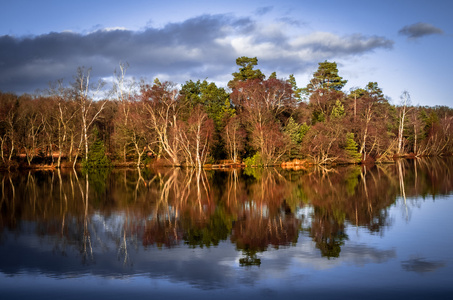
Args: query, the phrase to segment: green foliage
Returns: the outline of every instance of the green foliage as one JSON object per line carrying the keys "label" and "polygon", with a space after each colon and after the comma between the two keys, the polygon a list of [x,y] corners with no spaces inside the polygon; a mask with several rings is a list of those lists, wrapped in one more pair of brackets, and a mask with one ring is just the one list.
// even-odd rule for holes
{"label": "green foliage", "polygon": [[258,168],[247,166],[248,167],[244,168],[244,175],[246,175],[250,177],[252,177],[256,180],[260,180],[262,178],[263,174],[263,168]]}
{"label": "green foliage", "polygon": [[345,114],[345,110],[343,105],[341,101],[340,100],[336,100],[336,102],[333,108],[332,107],[331,118],[336,119],[338,119],[344,116]]}
{"label": "green foliage", "polygon": [[356,192],[356,187],[358,186],[359,182],[359,177],[361,173],[361,170],[359,166],[354,166],[345,176],[345,184],[348,196],[354,196]]}
{"label": "green foliage", "polygon": [[435,111],[430,111],[430,113],[428,115],[424,109],[422,115],[422,120],[423,120],[425,124],[424,129],[424,133],[425,137],[427,137],[432,129],[439,125],[439,117],[436,113]]}
{"label": "green foliage", "polygon": [[83,175],[89,175],[87,176],[89,183],[90,189],[94,192],[94,196],[89,202],[96,207],[102,202],[106,193],[108,187],[107,183],[111,170],[110,168],[99,168],[93,169],[83,169],[82,172]]}
{"label": "green foliage", "polygon": [[328,258],[328,259],[332,258],[336,258],[339,257],[341,250],[341,246],[345,245],[345,240],[348,240],[348,235],[343,232],[340,231],[335,234],[337,235],[331,235],[333,236],[323,238],[322,240],[316,243],[316,247],[321,251],[321,255]]}
{"label": "green foliage", "polygon": [[290,159],[301,158],[300,149],[299,145],[302,141],[303,138],[307,131],[306,123],[302,124],[298,124],[292,117],[290,117],[287,124],[284,128],[283,132],[288,136],[291,142],[291,144],[288,151],[288,157],[286,158]]}
{"label": "green foliage", "polygon": [[248,247],[245,247],[245,249],[243,249],[243,255],[244,253],[245,257],[239,259],[239,264],[241,267],[245,267],[260,266],[261,264],[261,259],[257,257],[257,250],[253,250]]}
{"label": "green foliage", "polygon": [[295,78],[293,74],[292,73],[289,77],[288,81],[291,85],[293,89],[294,96],[297,101],[301,101],[302,99],[302,95],[305,94],[306,94],[303,88],[298,88]]}
{"label": "green foliage", "polygon": [[367,92],[363,89],[361,88],[357,88],[355,89],[350,91],[349,96],[354,99],[354,98],[357,99],[364,95]]}
{"label": "green foliage", "polygon": [[326,118],[325,119],[325,115],[322,111],[318,110],[314,110],[312,114],[312,124],[315,124],[319,122],[325,122]]}
{"label": "green foliage", "polygon": [[308,123],[305,123],[301,124],[301,125],[299,129],[300,140],[302,141],[305,136],[310,129],[312,127],[306,124]]}
{"label": "green foliage", "polygon": [[223,125],[223,121],[225,118],[234,114],[234,109],[231,105],[229,99],[229,95],[224,88],[218,88],[214,82],[208,83],[207,80],[194,82],[191,80],[185,83],[181,88],[181,93],[184,97],[188,110],[188,115],[198,105],[202,106],[208,115],[214,122],[216,130],[220,130]]}
{"label": "green foliage", "polygon": [[266,76],[258,69],[255,70],[254,68],[258,63],[257,57],[251,58],[243,56],[236,59],[236,64],[240,67],[239,72],[232,72],[233,78],[228,84],[229,88],[234,88],[235,83],[238,81],[245,81],[251,79],[258,79],[263,80]]}
{"label": "green foliage", "polygon": [[155,84],[153,85],[159,86],[163,85],[162,84],[158,78],[156,77],[153,82]]}
{"label": "green foliage", "polygon": [[338,70],[336,62],[330,62],[326,61],[320,63],[317,71],[313,75],[313,77],[310,82],[307,86],[307,90],[310,94],[316,91],[316,90],[323,89],[340,91],[344,86],[347,82],[347,80],[343,80],[343,78],[338,75]]}
{"label": "green foliage", "polygon": [[384,98],[383,92],[382,91],[379,87],[377,82],[369,82],[366,87],[365,89],[367,93],[371,96],[375,98],[379,98],[380,99]]}
{"label": "green foliage", "polygon": [[360,162],[361,158],[360,152],[359,154],[358,151],[358,146],[354,139],[354,133],[347,133],[346,136],[346,144],[345,148],[346,152],[351,159],[356,162]]}
{"label": "green foliage", "polygon": [[246,158],[245,157],[244,162],[247,167],[256,166],[262,166],[264,165],[263,160],[260,153],[258,152],[251,157]]}
{"label": "green foliage", "polygon": [[272,73],[271,74],[268,78],[271,79],[277,79],[277,75],[275,71]]}
{"label": "green foliage", "polygon": [[[286,204],[290,207],[292,212],[298,211],[297,210],[297,208],[310,203],[310,200],[304,190],[304,187],[299,184],[295,185],[290,193],[290,196],[286,198]],[[299,172],[301,171],[297,171],[295,172]]]}
{"label": "green foliage", "polygon": [[85,158],[82,162],[82,168],[85,170],[100,168],[107,168],[111,167],[111,163],[110,159],[106,156],[106,152],[105,148],[104,143],[101,139],[97,138],[97,130],[95,130],[96,139],[93,144],[89,147],[88,158],[86,161]]}
{"label": "green foliage", "polygon": [[185,233],[183,238],[186,244],[193,248],[200,247],[200,248],[213,246],[217,246],[220,241],[227,239],[232,229],[233,219],[231,215],[227,215],[225,209],[217,209],[204,226],[200,227],[200,223],[193,224],[189,224],[188,229]]}
{"label": "green foliage", "polygon": [[300,132],[301,128],[301,125],[296,122],[295,121],[291,116],[288,120],[288,122],[284,129],[284,133],[288,135],[289,136],[292,143],[297,144],[301,142],[301,136]]}

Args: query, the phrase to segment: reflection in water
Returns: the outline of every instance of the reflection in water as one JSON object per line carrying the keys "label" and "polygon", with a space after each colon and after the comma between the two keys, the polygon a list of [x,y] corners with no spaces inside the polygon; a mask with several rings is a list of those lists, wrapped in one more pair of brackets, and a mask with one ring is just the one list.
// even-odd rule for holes
{"label": "reflection in water", "polygon": [[426,258],[421,258],[415,257],[417,258],[411,258],[410,260],[404,261],[401,263],[403,270],[419,273],[432,272],[439,268],[446,266],[445,262],[437,261],[431,261],[424,259]]}
{"label": "reflection in water", "polygon": [[[383,235],[383,229],[393,224],[387,210],[400,196],[404,201],[405,216],[409,218],[411,206],[417,205],[414,195],[438,195],[451,193],[453,183],[451,160],[423,160],[399,161],[395,164],[383,165],[371,168],[355,166],[333,169],[315,168],[308,171],[296,171],[276,169],[255,169],[219,171],[206,171],[199,169],[179,169],[147,170],[133,169],[81,174],[68,170],[44,171],[11,174],[1,173],[0,240],[16,235],[36,235],[51,243],[53,253],[66,256],[76,253],[83,265],[104,264],[110,252],[125,267],[134,265],[133,252],[154,247],[171,249],[184,244],[193,249],[218,246],[222,241],[230,241],[243,254],[239,261],[239,266],[258,266],[262,263],[259,254],[271,249],[289,248],[305,241],[312,241],[322,257],[340,258],[348,240],[347,227],[365,228],[372,234]],[[439,263],[417,259],[403,263],[403,268],[416,271],[422,268],[430,270],[440,267]],[[386,257],[395,256],[391,251]]]}

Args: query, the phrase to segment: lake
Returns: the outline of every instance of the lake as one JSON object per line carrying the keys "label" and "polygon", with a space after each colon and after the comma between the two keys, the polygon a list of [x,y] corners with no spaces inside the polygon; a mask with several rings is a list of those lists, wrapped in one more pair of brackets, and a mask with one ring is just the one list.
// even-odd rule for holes
{"label": "lake", "polygon": [[296,170],[276,168],[235,170],[159,169],[119,169],[86,173],[65,170],[1,173],[0,256],[0,299],[32,298],[37,299],[120,299],[136,297],[176,299],[276,299],[312,299],[449,299],[453,294],[453,191],[453,158],[438,159],[400,160],[396,163],[370,167],[350,166],[331,168],[318,167]]}

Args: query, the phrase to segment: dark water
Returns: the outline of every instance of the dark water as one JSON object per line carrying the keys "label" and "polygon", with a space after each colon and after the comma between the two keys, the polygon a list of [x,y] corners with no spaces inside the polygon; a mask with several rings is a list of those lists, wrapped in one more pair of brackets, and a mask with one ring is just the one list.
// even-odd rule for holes
{"label": "dark water", "polygon": [[274,299],[278,298],[295,299],[450,299],[453,293],[453,159],[431,159],[405,161],[366,169],[355,166],[331,169],[318,168],[306,170],[259,169],[198,172],[194,170],[119,170],[86,174],[63,171],[1,173],[0,256],[0,299],[36,298],[75,299],[122,299],[134,297],[157,299]]}

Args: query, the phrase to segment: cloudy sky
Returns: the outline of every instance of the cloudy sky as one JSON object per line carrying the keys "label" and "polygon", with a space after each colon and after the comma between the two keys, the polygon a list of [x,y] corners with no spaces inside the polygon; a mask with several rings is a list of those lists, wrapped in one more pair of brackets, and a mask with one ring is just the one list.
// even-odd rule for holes
{"label": "cloudy sky", "polygon": [[403,90],[409,91],[413,105],[453,105],[453,98],[449,91],[450,71],[453,67],[452,51],[453,1],[435,0],[330,1],[281,0],[277,1],[249,0],[209,1],[205,0],[123,1],[0,0],[0,91],[22,93],[47,88],[49,82],[63,79],[67,84],[72,81],[78,66],[92,67],[92,76],[109,80],[121,61],[129,64],[128,75],[152,81],[155,77],[177,83],[206,78],[224,87],[237,69],[235,59],[241,56],[258,57],[259,67],[267,76],[275,70],[279,78],[286,78],[293,73],[300,87],[305,86],[321,61],[334,61],[338,63],[340,75],[349,81],[344,90],[365,86],[369,81],[377,82],[394,104],[398,104]]}

